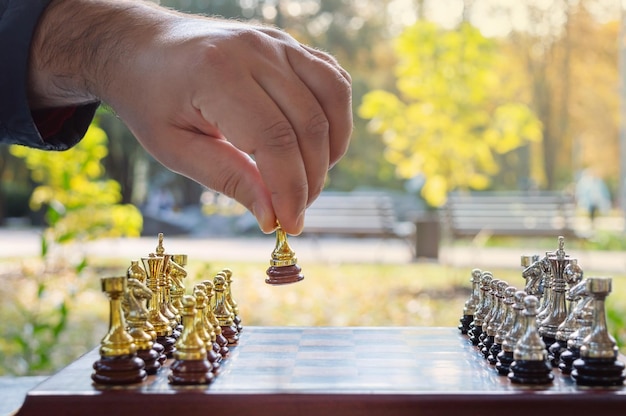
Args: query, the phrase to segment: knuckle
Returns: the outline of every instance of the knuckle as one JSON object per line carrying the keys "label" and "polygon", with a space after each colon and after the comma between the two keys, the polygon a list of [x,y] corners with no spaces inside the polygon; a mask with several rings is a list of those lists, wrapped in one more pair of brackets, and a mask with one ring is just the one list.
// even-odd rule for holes
{"label": "knuckle", "polygon": [[236,172],[229,170],[223,169],[217,179],[215,189],[220,192],[229,197],[237,199],[238,193],[238,189],[240,188],[241,180],[241,176],[236,174]]}
{"label": "knuckle", "polygon": [[261,137],[265,146],[273,149],[274,150],[279,150],[283,149],[287,150],[291,150],[298,145],[296,133],[292,125],[286,120],[281,120],[271,125],[261,132]]}
{"label": "knuckle", "polygon": [[320,137],[318,136],[327,137],[329,133],[330,125],[329,121],[324,113],[318,113],[311,117],[305,127],[305,133],[307,136]]}

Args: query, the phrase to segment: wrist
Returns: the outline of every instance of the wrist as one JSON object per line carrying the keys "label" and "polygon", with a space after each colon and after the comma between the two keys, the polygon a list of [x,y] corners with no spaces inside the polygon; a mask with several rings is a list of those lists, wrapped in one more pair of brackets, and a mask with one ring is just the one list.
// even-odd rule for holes
{"label": "wrist", "polygon": [[127,74],[128,67],[141,51],[145,43],[163,23],[172,18],[174,14],[145,2],[134,0],[53,0],[43,14],[35,31],[30,51],[29,78],[29,103],[32,109],[76,105],[102,100],[110,88],[116,88],[116,80],[122,74]]}

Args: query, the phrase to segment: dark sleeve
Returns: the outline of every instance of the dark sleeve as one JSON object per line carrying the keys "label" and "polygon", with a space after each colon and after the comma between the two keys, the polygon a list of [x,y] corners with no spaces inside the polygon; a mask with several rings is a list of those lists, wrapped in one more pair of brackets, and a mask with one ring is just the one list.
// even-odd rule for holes
{"label": "dark sleeve", "polygon": [[32,112],[28,105],[27,90],[28,63],[31,40],[38,21],[45,8],[52,0],[0,0],[0,143],[25,145],[31,147],[49,150],[64,150],[73,146],[81,140],[90,124],[99,103],[93,103],[77,107],[61,108]]}

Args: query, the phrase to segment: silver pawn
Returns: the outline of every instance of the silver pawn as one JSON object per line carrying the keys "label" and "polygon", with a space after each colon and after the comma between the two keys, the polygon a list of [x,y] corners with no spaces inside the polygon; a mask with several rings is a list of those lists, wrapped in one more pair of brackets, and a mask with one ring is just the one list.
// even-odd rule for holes
{"label": "silver pawn", "polygon": [[522,384],[547,384],[552,382],[554,377],[552,373],[551,367],[547,360],[547,354],[546,347],[537,330],[536,325],[537,308],[539,303],[537,298],[532,295],[527,295],[524,300],[525,309],[523,313],[526,320],[526,330],[515,346],[513,354],[514,361],[510,366],[510,370],[508,377],[513,383]]}

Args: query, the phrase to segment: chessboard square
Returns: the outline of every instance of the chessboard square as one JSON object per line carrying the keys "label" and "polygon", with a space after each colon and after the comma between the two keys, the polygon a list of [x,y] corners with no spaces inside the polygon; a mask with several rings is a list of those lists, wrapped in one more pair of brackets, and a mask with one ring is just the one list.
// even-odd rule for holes
{"label": "chessboard square", "polygon": [[299,365],[293,369],[293,376],[294,380],[304,378],[319,379],[320,381],[324,381],[328,380],[331,385],[334,380],[356,379],[358,376],[358,371],[356,366],[339,366],[331,367],[307,366]]}
{"label": "chessboard square", "polygon": [[334,350],[336,351],[317,351],[299,351],[296,355],[296,359],[299,363],[302,360],[337,360],[352,361],[356,358],[354,352],[352,351]]}
{"label": "chessboard square", "polygon": [[281,344],[296,345],[299,343],[300,337],[299,333],[291,334],[293,333],[272,333],[264,332],[260,334],[255,334],[247,339],[245,344],[268,345],[279,345]]}
{"label": "chessboard square", "polygon": [[303,328],[301,332],[301,339],[327,339],[331,338],[348,339],[353,339],[354,335],[354,328],[346,327],[312,327],[310,328]]}
{"label": "chessboard square", "polygon": [[311,359],[301,359],[297,361],[297,367],[313,367],[317,368],[322,371],[326,371],[327,367],[332,369],[342,367],[350,367],[357,368],[357,360],[333,359],[328,359],[323,356],[322,357]]}
{"label": "chessboard square", "polygon": [[237,357],[236,361],[227,362],[228,368],[233,372],[241,371],[247,368],[254,370],[261,367],[276,368],[291,368],[295,366],[296,362],[294,359],[283,357],[270,357],[260,356],[243,357]]}
{"label": "chessboard square", "polygon": [[283,354],[283,358],[285,354],[293,354],[297,352],[299,348],[298,345],[286,344],[272,344],[270,345],[247,345],[239,347],[238,353],[244,355],[254,355],[263,354],[264,356],[268,354]]}
{"label": "chessboard square", "polygon": [[411,348],[406,345],[400,344],[392,344],[382,343],[378,343],[362,344],[357,345],[353,348],[358,357],[363,355],[370,356],[375,355],[390,356],[403,355],[410,356],[414,356],[415,354]]}
{"label": "chessboard square", "polygon": [[408,357],[402,358],[394,356],[391,357],[387,356],[377,358],[376,357],[360,358],[356,360],[358,369],[361,370],[370,371],[377,368],[381,368],[387,371],[391,368],[398,369],[404,371],[408,369],[418,368],[424,364],[420,362],[413,357]]}
{"label": "chessboard square", "polygon": [[317,337],[303,338],[299,341],[301,346],[310,347],[322,347],[331,348],[352,347],[355,345],[354,340],[350,339],[324,337],[323,338]]}

